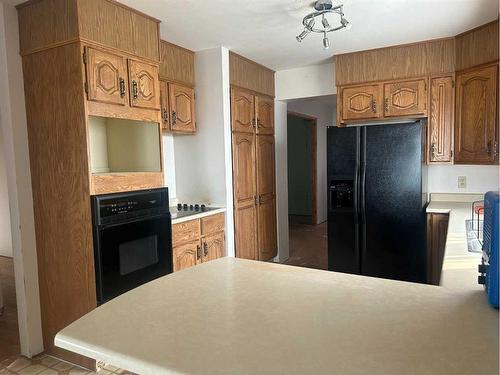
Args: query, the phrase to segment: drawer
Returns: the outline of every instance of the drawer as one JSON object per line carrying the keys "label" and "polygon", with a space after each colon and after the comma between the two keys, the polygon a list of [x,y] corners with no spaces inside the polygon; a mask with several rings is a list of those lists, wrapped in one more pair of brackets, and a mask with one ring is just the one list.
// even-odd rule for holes
{"label": "drawer", "polygon": [[180,223],[174,224],[172,226],[172,246],[177,246],[177,245],[197,240],[201,237],[200,226],[200,219],[195,219],[197,220],[192,220]]}
{"label": "drawer", "polygon": [[205,217],[201,219],[201,225],[202,235],[206,235],[219,232],[224,231],[225,227],[225,217],[224,213],[219,213],[221,214],[217,214]]}

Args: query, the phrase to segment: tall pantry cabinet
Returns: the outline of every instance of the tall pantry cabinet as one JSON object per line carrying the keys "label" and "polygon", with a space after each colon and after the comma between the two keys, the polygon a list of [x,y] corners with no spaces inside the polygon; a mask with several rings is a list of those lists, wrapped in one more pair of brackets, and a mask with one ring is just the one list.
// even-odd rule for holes
{"label": "tall pantry cabinet", "polygon": [[270,260],[277,255],[276,197],[275,178],[274,100],[274,72],[231,52],[230,57],[231,102],[232,147],[233,159],[233,183],[235,238],[236,256],[241,258],[257,260]]}

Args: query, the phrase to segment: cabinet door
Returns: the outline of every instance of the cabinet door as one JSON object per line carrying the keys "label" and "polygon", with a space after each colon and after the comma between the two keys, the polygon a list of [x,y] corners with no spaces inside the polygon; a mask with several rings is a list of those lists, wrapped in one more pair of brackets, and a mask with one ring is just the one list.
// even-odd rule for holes
{"label": "cabinet door", "polygon": [[174,272],[196,265],[202,262],[202,253],[199,239],[190,243],[185,244],[173,247],[173,262]]}
{"label": "cabinet door", "polygon": [[389,117],[414,116],[422,117],[426,115],[427,100],[426,87],[426,79],[421,79],[419,80],[388,83],[384,84],[384,116]]}
{"label": "cabinet door", "polygon": [[255,134],[233,133],[232,145],[233,149],[233,183],[234,205],[235,227],[236,257],[251,259],[258,259],[256,252],[257,217],[256,208],[257,197],[256,193],[255,156]]}
{"label": "cabinet door", "polygon": [[171,130],[169,121],[170,117],[169,103],[168,84],[166,81],[160,81],[160,97],[161,109],[162,125],[162,129],[167,131]]}
{"label": "cabinet door", "polygon": [[497,135],[498,131],[497,114],[497,88],[498,82],[496,65],[457,74],[456,87],[455,153],[455,163],[470,164],[498,164],[498,140]]}
{"label": "cabinet door", "polygon": [[344,121],[377,119],[383,115],[383,111],[381,107],[382,93],[382,86],[378,84],[354,87],[346,87],[341,89],[342,101],[342,120]]}
{"label": "cabinet door", "polygon": [[428,214],[427,217],[427,284],[439,285],[440,281],[445,249],[448,228],[449,214]]}
{"label": "cabinet door", "polygon": [[128,60],[129,78],[131,106],[134,107],[149,109],[160,109],[160,91],[158,73],[158,67],[147,63],[134,60]]}
{"label": "cabinet door", "polygon": [[254,128],[256,120],[255,97],[251,94],[245,91],[233,88],[231,90],[231,121],[232,131],[248,133],[254,133]]}
{"label": "cabinet door", "polygon": [[206,237],[202,240],[202,258],[204,262],[217,259],[225,256],[225,239],[224,232],[220,232]]}
{"label": "cabinet door", "polygon": [[269,260],[276,256],[277,252],[276,216],[275,199],[275,151],[274,136],[264,135],[257,135],[256,147],[257,179],[257,184],[258,206],[257,213],[258,231],[258,252],[260,260]]}
{"label": "cabinet door", "polygon": [[453,76],[439,77],[431,78],[430,83],[430,103],[428,123],[428,157],[429,163],[451,163],[452,159],[454,108],[454,97]]}
{"label": "cabinet door", "polygon": [[127,74],[126,59],[122,56],[87,47],[86,48],[86,70],[87,78],[88,100],[112,104],[127,105],[127,91],[126,87]]}
{"label": "cabinet door", "polygon": [[257,114],[256,116],[257,120],[257,134],[274,134],[274,99],[270,97],[259,96],[255,98]]}
{"label": "cabinet door", "polygon": [[196,131],[195,108],[195,97],[193,88],[173,83],[169,83],[169,95],[171,130],[175,132],[188,133],[193,133]]}

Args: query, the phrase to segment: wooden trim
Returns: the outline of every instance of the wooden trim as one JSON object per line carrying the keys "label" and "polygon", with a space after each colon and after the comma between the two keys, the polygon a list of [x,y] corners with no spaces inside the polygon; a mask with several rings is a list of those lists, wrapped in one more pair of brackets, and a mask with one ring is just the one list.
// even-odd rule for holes
{"label": "wooden trim", "polygon": [[94,195],[121,192],[158,188],[163,187],[164,183],[163,178],[163,172],[135,172],[127,173],[123,172],[100,174],[93,174],[91,177],[91,183],[90,194]]}
{"label": "wooden trim", "polygon": [[159,110],[151,109],[143,109],[127,106],[123,106],[91,101],[87,101],[88,115],[93,116],[114,118],[157,123],[161,125],[161,113]]}
{"label": "wooden trim", "polygon": [[167,84],[170,83],[180,85],[194,89],[195,89],[195,85],[187,82],[173,79],[165,77],[160,74],[159,77],[160,80],[166,82]]}
{"label": "wooden trim", "polygon": [[455,74],[460,74],[465,73],[479,69],[486,68],[492,66],[498,65],[499,64],[499,60],[497,58],[497,60],[489,62],[488,62],[474,66],[459,70],[456,71]]}
{"label": "wooden trim", "polygon": [[191,50],[181,46],[165,40],[161,39],[160,40],[160,44],[162,43],[170,45],[183,50],[190,53],[194,53],[195,52]]}
{"label": "wooden trim", "polygon": [[275,96],[263,93],[253,90],[240,86],[234,84],[230,84],[230,89],[234,89],[247,92],[252,95],[255,96],[266,97],[270,99],[275,99]]}
{"label": "wooden trim", "polygon": [[317,117],[311,116],[306,114],[298,113],[300,112],[287,111],[287,116],[292,116],[304,119],[312,122],[311,127],[311,189],[312,189],[311,193],[312,201],[311,199],[312,209],[312,216],[311,220],[313,225],[319,225],[317,214]]}
{"label": "wooden trim", "polygon": [[258,66],[263,69],[267,70],[270,72],[275,73],[275,71],[265,66],[250,59],[234,52],[233,51],[229,51],[229,54],[231,54],[237,57],[250,63]]}
{"label": "wooden trim", "polygon": [[468,30],[456,35],[455,38],[463,37],[464,36],[468,34],[472,33],[481,29],[484,28],[488,27],[493,24],[500,21],[498,17],[497,18],[491,21]]}

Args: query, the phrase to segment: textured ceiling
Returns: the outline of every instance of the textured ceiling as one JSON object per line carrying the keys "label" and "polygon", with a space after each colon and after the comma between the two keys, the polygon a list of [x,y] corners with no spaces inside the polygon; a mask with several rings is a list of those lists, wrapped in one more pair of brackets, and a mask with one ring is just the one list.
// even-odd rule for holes
{"label": "textured ceiling", "polygon": [[[353,26],[351,30],[342,30],[330,34],[331,50],[323,50],[321,34],[309,35],[300,45],[294,38],[302,30],[301,19],[312,10],[311,0],[118,0],[124,3],[162,20],[161,31],[162,38],[195,51],[220,46],[225,46],[236,52],[276,70],[321,63],[329,59],[335,54],[356,51],[450,36],[475,27],[492,20],[498,16],[499,0],[356,0],[334,1],[334,3],[343,3],[345,15]],[[9,0],[0,0],[4,2],[19,3],[23,1]]]}

